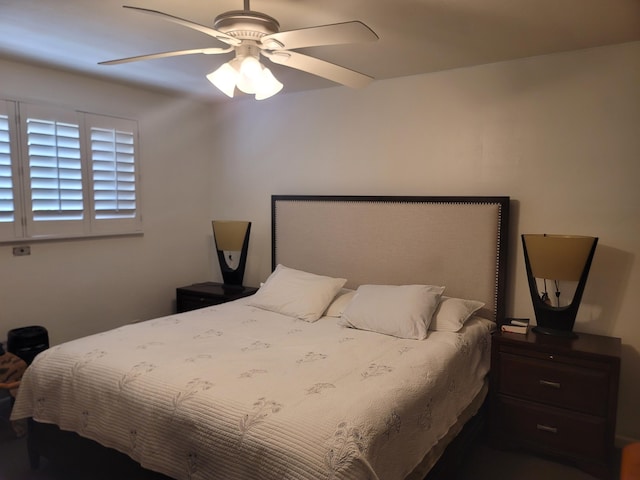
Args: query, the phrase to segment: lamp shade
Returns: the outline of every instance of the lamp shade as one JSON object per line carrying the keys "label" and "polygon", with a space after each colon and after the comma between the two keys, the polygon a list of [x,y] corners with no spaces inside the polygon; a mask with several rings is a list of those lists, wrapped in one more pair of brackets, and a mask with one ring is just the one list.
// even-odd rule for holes
{"label": "lamp shade", "polygon": [[578,281],[583,273],[594,239],[593,237],[584,236],[529,234],[524,236],[533,275],[536,278],[570,281]]}
{"label": "lamp shade", "polygon": [[214,232],[217,249],[225,251],[241,251],[250,222],[244,221],[212,221],[212,227]]}
{"label": "lamp shade", "polygon": [[217,255],[224,284],[229,285],[242,285],[246,262],[250,232],[251,222],[245,221],[219,221],[213,220],[212,226]]}
{"label": "lamp shade", "polygon": [[[522,241],[528,282],[537,324],[533,330],[538,333],[559,336],[574,337],[573,328],[597,244],[598,238],[585,236],[533,234],[522,234]],[[548,296],[546,291],[541,295],[538,290],[537,279],[552,280],[556,286],[561,281],[577,282],[571,303],[565,306],[552,306],[547,300]],[[559,286],[555,294],[559,297]]]}

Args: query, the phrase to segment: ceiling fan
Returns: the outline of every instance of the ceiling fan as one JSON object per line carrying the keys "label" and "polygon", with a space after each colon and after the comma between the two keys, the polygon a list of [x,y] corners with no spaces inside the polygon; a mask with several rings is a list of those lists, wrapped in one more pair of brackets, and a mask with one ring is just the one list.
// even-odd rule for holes
{"label": "ceiling fan", "polygon": [[236,87],[246,93],[254,94],[258,100],[270,97],[284,87],[260,61],[262,55],[274,63],[303,71],[354,88],[364,87],[373,79],[369,76],[341,66],[291,50],[302,48],[372,41],[379,39],[373,30],[359,20],[286,31],[280,31],[279,22],[273,17],[250,9],[249,0],[244,0],[244,9],[225,12],[216,17],[212,28],[159,11],[131,6],[123,7],[143,13],[158,16],[166,20],[206,34],[227,45],[227,47],[209,47],[142,55],[101,62],[100,65],[111,65],[146,60],[196,54],[223,54],[235,52],[234,58],[209,74],[207,78],[229,97],[233,97]]}

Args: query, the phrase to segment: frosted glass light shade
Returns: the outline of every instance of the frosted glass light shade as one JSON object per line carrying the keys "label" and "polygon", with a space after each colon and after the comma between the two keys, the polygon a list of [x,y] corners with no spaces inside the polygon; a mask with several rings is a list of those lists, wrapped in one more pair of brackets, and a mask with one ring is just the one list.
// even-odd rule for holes
{"label": "frosted glass light shade", "polygon": [[251,56],[245,56],[240,65],[240,72],[242,76],[246,77],[247,80],[253,82],[259,81],[263,68],[260,62],[255,57]]}
{"label": "frosted glass light shade", "polygon": [[228,62],[227,62],[214,71],[207,75],[206,78],[215,86],[225,94],[231,98],[233,98],[236,85],[238,78],[240,75],[238,71]]}
{"label": "frosted glass light shade", "polygon": [[268,68],[264,68],[262,74],[262,81],[259,87],[256,91],[256,95],[255,96],[256,100],[260,100],[268,98],[276,94],[283,88],[283,84],[276,79]]}

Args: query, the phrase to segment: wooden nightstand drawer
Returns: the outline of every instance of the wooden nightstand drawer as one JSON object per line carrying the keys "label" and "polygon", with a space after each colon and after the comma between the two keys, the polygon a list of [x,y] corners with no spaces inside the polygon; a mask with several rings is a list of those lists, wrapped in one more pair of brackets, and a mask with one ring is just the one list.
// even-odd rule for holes
{"label": "wooden nightstand drawer", "polygon": [[604,458],[607,452],[606,437],[606,418],[576,413],[557,408],[544,406],[534,403],[515,400],[501,395],[498,399],[498,407],[501,411],[502,428],[504,433],[517,442],[528,448],[550,454],[561,452],[566,456],[577,457],[588,460]]}
{"label": "wooden nightstand drawer", "polygon": [[557,406],[584,413],[605,416],[608,404],[610,374],[606,368],[589,368],[548,360],[540,360],[526,356],[520,356],[507,353],[500,353],[499,365],[500,371],[500,393],[507,394],[529,400]]}

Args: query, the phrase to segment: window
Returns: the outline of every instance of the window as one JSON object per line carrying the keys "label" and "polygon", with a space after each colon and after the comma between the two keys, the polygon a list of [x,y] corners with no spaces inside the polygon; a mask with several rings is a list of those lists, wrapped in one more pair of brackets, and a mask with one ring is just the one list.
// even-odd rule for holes
{"label": "window", "polygon": [[136,153],[137,126],[135,121],[27,103],[0,101],[0,241],[132,233],[141,232],[141,217],[138,197],[139,170]]}

